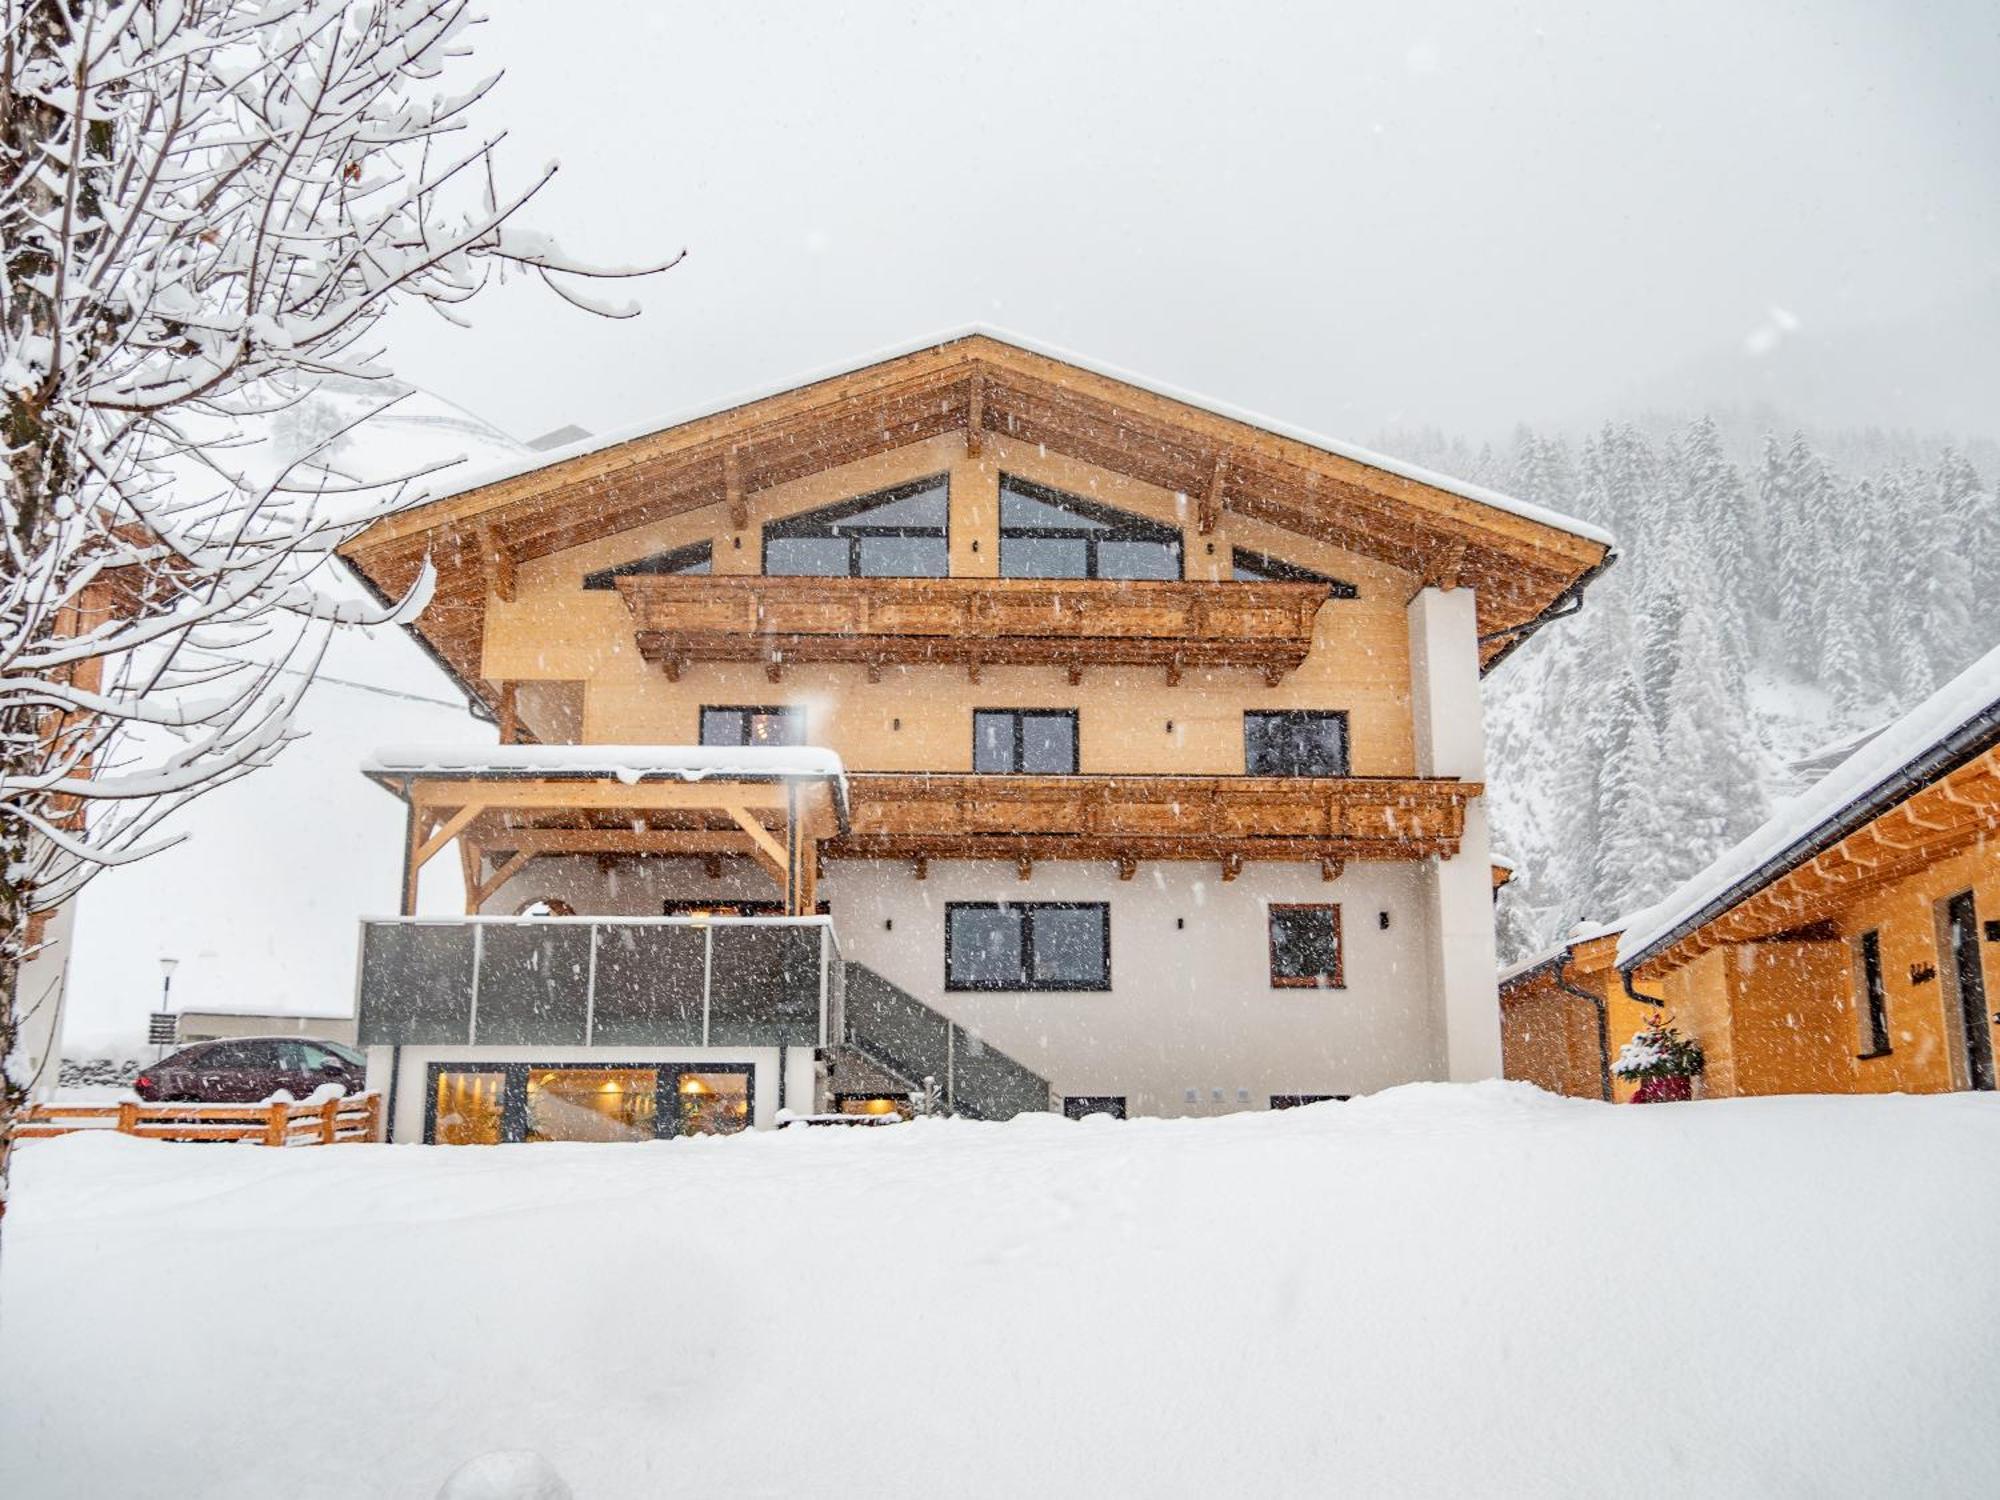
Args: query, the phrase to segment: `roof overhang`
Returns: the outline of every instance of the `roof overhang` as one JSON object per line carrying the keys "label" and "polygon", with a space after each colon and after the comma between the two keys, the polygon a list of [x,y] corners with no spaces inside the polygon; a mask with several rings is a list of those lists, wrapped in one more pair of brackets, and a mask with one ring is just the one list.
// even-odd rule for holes
{"label": "roof overhang", "polygon": [[412,627],[432,655],[476,698],[491,704],[496,694],[478,676],[488,594],[508,588],[517,564],[709,506],[740,510],[747,494],[954,431],[1024,441],[1188,497],[1190,512],[1204,532],[1232,513],[1378,559],[1409,574],[1412,585],[1476,590],[1483,665],[1489,668],[1546,622],[1575,610],[1584,587],[1614,559],[1609,534],[1510,497],[1020,341],[975,329],[646,429],[590,441],[470,478],[375,523],[342,546],[339,553],[378,599],[398,598],[416,581],[427,558],[439,571],[434,600]]}

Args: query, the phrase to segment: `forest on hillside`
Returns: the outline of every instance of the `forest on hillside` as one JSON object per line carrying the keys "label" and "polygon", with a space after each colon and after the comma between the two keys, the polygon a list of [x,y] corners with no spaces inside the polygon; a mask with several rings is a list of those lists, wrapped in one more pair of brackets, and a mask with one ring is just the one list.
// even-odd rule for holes
{"label": "forest on hillside", "polygon": [[1994,493],[1996,455],[1874,430],[1813,433],[1706,415],[1692,421],[1612,424],[1579,439],[1521,429],[1504,453],[1421,433],[1386,439],[1387,451],[1612,529],[1620,562],[1590,588],[1582,613],[1544,629],[1487,679],[1494,847],[1519,867],[1501,902],[1503,959],[1552,944],[1579,922],[1611,921],[1651,903],[1756,826],[1877,726],[1919,701],[2000,640],[2000,497]]}

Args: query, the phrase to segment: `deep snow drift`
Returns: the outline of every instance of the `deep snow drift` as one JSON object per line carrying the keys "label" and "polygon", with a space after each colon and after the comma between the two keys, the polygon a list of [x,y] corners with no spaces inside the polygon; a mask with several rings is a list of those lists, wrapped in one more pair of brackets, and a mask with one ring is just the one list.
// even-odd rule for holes
{"label": "deep snow drift", "polygon": [[2000,1217],[2000,1101],[1991,1097],[1775,1099],[1612,1109],[1497,1085],[1411,1087],[1342,1105],[1193,1122],[934,1122],[627,1146],[262,1150],[74,1137],[22,1149],[0,1271],[0,1494],[429,1497],[465,1461],[493,1449],[537,1449],[583,1498],[687,1491],[733,1494],[1771,1494],[2000,1493],[1990,1416],[2000,1395],[2000,1283],[1991,1266]]}

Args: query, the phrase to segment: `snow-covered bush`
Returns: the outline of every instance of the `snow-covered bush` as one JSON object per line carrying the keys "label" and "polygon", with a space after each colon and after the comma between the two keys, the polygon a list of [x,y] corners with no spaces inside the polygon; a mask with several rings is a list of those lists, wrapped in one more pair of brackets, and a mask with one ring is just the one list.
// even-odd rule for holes
{"label": "snow-covered bush", "polygon": [[1706,1063],[1699,1042],[1682,1036],[1669,1018],[1654,1017],[1625,1043],[1610,1070],[1620,1078],[1638,1081],[1668,1078],[1692,1078],[1701,1074]]}

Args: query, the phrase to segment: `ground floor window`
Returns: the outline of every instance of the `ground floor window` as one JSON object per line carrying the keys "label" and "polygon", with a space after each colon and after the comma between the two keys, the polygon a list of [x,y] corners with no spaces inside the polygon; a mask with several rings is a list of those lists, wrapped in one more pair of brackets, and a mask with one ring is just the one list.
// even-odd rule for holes
{"label": "ground floor window", "polygon": [[748,1128],[753,1118],[754,1074],[750,1064],[511,1064],[496,1066],[439,1063],[430,1065],[425,1140],[436,1144],[467,1145],[556,1141],[609,1142],[734,1133]]}
{"label": "ground floor window", "polygon": [[1272,905],[1269,909],[1270,984],[1274,987],[1344,988],[1340,911],[1339,905],[1325,904]]}
{"label": "ground floor window", "polygon": [[1345,1102],[1352,1096],[1343,1094],[1299,1094],[1276,1094],[1269,1097],[1269,1107],[1274,1110],[1291,1109],[1324,1102]]}
{"label": "ground floor window", "polygon": [[949,903],[946,908],[946,988],[950,990],[1109,990],[1109,907],[1103,903]]}
{"label": "ground floor window", "polygon": [[1069,1096],[1064,1099],[1063,1106],[1065,1117],[1072,1119],[1081,1119],[1087,1116],[1102,1114],[1117,1119],[1125,1119],[1127,1112],[1126,1098],[1122,1096]]}

